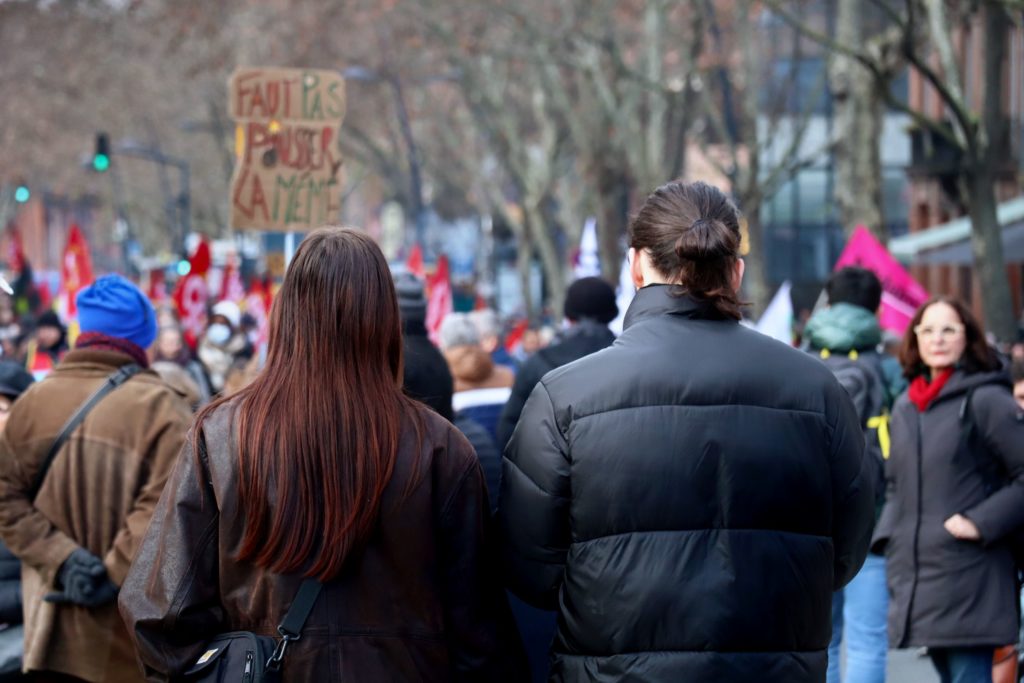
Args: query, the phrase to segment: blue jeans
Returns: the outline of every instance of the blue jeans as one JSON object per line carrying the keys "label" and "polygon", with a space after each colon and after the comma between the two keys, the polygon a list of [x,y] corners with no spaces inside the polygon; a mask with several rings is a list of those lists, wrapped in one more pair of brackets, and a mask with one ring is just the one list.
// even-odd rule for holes
{"label": "blue jeans", "polygon": [[941,683],[992,683],[992,673],[994,649],[989,647],[962,648],[929,648],[928,652],[936,669],[940,676]]}
{"label": "blue jeans", "polygon": [[835,593],[833,599],[833,634],[828,653],[827,683],[840,683],[840,645],[845,635],[846,655],[846,683],[885,683],[888,646],[887,625],[888,595],[885,571],[885,557],[869,554],[862,569],[845,588]]}

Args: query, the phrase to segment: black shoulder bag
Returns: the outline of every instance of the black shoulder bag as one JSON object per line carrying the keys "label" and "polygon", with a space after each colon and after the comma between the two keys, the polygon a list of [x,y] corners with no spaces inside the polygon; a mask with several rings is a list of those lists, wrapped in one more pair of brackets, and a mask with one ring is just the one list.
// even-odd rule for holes
{"label": "black shoulder bag", "polygon": [[[278,627],[279,639],[244,631],[229,632],[216,636],[208,642],[205,649],[192,666],[181,676],[172,680],[182,683],[275,683],[280,681],[280,672],[289,643],[300,639],[302,631],[322,588],[322,584],[314,579],[304,579],[292,604]],[[215,500],[213,484],[209,475],[209,464],[204,437],[197,435],[200,462],[207,471],[202,474],[210,500]]]}
{"label": "black shoulder bag", "polygon": [[51,466],[60,450],[72,433],[81,423],[90,411],[106,396],[133,376],[143,370],[140,365],[134,364],[129,364],[121,367],[106,378],[104,382],[77,410],[67,421],[51,446],[36,476],[29,496],[30,500],[34,500],[40,491]]}
{"label": "black shoulder bag", "polygon": [[184,683],[274,683],[280,680],[280,672],[288,644],[300,639],[302,630],[321,591],[322,583],[313,579],[306,579],[302,583],[292,604],[278,628],[280,639],[255,634],[251,632],[230,632],[217,636],[208,643],[205,650],[192,667],[177,680]]}

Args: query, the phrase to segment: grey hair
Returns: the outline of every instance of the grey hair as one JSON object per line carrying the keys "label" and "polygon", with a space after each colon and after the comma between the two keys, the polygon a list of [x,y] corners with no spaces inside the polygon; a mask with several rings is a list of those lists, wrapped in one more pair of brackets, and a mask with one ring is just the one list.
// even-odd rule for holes
{"label": "grey hair", "polygon": [[484,309],[471,312],[467,315],[476,326],[481,337],[500,336],[501,330],[501,324],[497,313],[492,309]]}
{"label": "grey hair", "polygon": [[471,319],[469,314],[463,313],[451,313],[446,316],[441,325],[439,333],[439,341],[442,349],[447,349],[458,346],[475,345],[480,345],[481,336],[477,327]]}

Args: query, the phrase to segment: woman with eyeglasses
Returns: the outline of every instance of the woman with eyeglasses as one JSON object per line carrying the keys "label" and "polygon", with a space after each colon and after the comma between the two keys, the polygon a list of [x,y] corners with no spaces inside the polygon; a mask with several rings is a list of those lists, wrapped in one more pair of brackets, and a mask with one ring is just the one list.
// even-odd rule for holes
{"label": "woman with eyeglasses", "polygon": [[891,646],[899,648],[926,646],[943,683],[992,683],[994,650],[1017,640],[1018,625],[1016,568],[1010,541],[1024,525],[1024,424],[1010,390],[1010,381],[984,337],[984,332],[963,303],[941,296],[924,304],[916,313],[901,346],[900,359],[911,388],[895,403],[891,420],[891,453],[887,466],[887,501],[873,539],[874,548],[886,554],[890,596],[889,631]]}

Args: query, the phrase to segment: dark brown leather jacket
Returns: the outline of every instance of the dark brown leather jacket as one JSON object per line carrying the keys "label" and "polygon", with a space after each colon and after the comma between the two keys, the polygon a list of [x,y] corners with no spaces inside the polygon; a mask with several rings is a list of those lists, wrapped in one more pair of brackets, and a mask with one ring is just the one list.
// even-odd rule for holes
{"label": "dark brown leather jacket", "polygon": [[[299,641],[289,646],[283,669],[284,681],[527,681],[522,649],[496,569],[484,478],[471,446],[452,425],[432,412],[419,406],[409,409],[394,473],[382,500],[379,527],[361,553],[352,557],[340,576],[325,585]],[[251,564],[235,562],[245,523],[238,514],[237,483],[238,479],[234,403],[227,404],[210,416],[203,428],[209,471],[199,474],[191,447],[184,448],[120,595],[120,607],[150,681],[165,681],[189,667],[204,650],[204,642],[216,633],[244,630],[272,636],[297,592],[302,577],[276,575]],[[205,501],[200,476],[210,477],[216,502]],[[418,411],[425,427],[418,443],[411,411]],[[420,479],[408,497],[404,497],[407,481],[416,473]]]}

